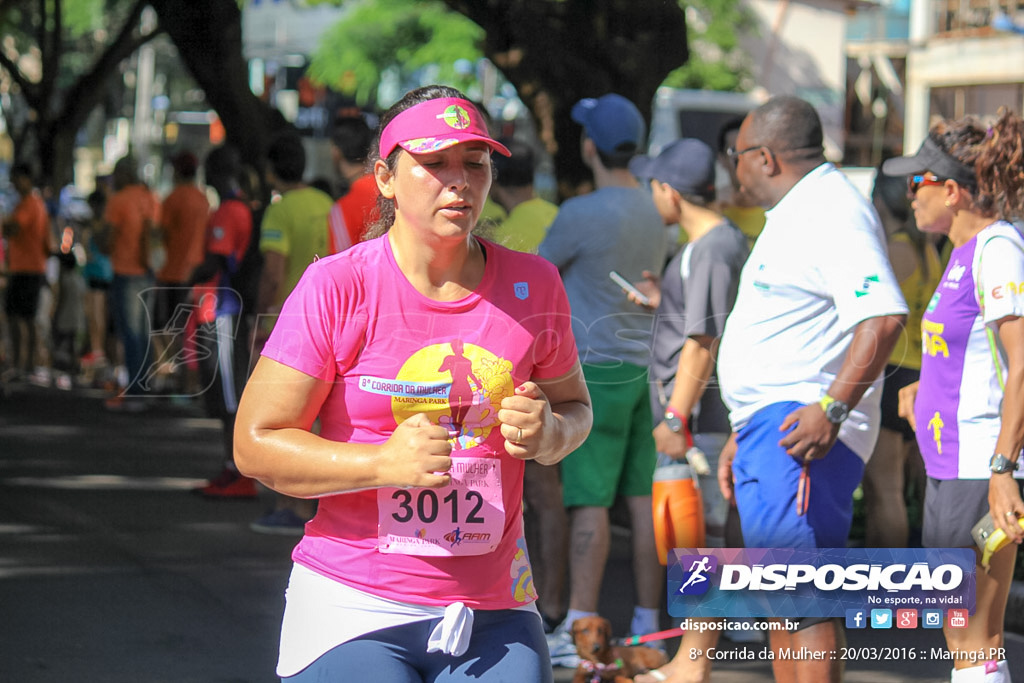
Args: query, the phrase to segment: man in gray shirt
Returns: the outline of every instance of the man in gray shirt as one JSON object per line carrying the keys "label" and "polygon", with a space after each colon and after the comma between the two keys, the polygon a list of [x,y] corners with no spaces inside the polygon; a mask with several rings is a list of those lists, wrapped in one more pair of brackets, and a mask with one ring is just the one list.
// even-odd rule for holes
{"label": "man in gray shirt", "polygon": [[564,202],[538,251],[560,269],[573,312],[573,330],[594,408],[594,427],[587,441],[561,463],[564,503],[570,511],[570,598],[568,615],[549,640],[554,664],[575,666],[575,651],[570,632],[573,620],[596,613],[610,542],[609,509],[619,494],[626,498],[632,519],[634,568],[637,601],[630,633],[639,634],[657,631],[663,579],[655,548],[651,510],[652,479],[656,456],[652,435],[647,375],[652,316],[635,305],[608,276],[614,270],[630,281],[639,280],[644,271],[660,272],[666,253],[664,225],[649,196],[628,169],[629,160],[642,148],[646,130],[642,116],[633,104],[616,93],[579,101],[572,110],[572,119],[583,126],[581,155],[594,174],[596,191]]}
{"label": "man in gray shirt", "polygon": [[[658,453],[658,475],[681,469],[673,465],[688,461],[700,483],[707,547],[724,547],[728,503],[722,495],[717,482],[717,460],[731,432],[727,410],[721,398],[714,372],[715,353],[728,315],[735,301],[740,273],[748,254],[747,240],[739,228],[710,207],[715,198],[715,152],[698,139],[684,138],[666,147],[657,157],[636,156],[629,167],[637,177],[649,180],[654,203],[666,224],[678,224],[688,237],[687,245],[669,261],[660,282],[652,272],[638,287],[647,294],[656,310],[650,370],[651,401],[654,418],[653,433]],[[712,663],[709,655],[693,656],[694,652],[708,653],[716,646],[720,632],[717,628],[687,630],[672,662],[657,671],[672,680],[708,680]],[[672,519],[672,524],[657,522],[670,516],[671,501],[655,496],[655,525],[662,550],[695,544],[684,520]],[[690,448],[695,445],[706,457],[699,463]]]}

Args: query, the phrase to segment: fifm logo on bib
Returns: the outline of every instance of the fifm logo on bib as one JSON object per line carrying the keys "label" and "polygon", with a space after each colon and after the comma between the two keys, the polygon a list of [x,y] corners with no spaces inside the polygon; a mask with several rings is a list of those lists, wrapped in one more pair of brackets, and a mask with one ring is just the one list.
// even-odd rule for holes
{"label": "fifm logo on bib", "polygon": [[844,617],[850,609],[923,608],[959,608],[973,613],[975,598],[974,557],[970,549],[792,549],[786,548],[700,549],[687,548],[670,551],[668,572],[668,606],[670,615],[678,617]]}

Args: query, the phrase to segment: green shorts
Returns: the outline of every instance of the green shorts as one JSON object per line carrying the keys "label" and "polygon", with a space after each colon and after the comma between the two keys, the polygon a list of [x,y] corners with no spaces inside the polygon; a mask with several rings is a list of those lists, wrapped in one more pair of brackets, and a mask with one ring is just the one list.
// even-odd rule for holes
{"label": "green shorts", "polygon": [[651,430],[652,418],[649,397],[647,368],[628,364],[582,366],[590,394],[593,411],[593,428],[585,442],[560,463],[565,507],[611,507],[617,495],[630,496],[651,496],[656,457],[655,446]]}

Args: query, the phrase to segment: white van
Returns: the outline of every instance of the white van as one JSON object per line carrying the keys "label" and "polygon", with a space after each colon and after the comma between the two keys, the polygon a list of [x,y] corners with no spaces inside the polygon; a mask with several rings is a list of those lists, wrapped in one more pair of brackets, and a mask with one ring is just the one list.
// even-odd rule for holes
{"label": "white van", "polygon": [[661,87],[656,91],[652,111],[651,133],[649,139],[648,154],[656,155],[668,144],[683,137],[700,139],[713,149],[717,149],[717,138],[720,127],[730,119],[744,116],[767,100],[767,93],[743,93],[680,89]]}

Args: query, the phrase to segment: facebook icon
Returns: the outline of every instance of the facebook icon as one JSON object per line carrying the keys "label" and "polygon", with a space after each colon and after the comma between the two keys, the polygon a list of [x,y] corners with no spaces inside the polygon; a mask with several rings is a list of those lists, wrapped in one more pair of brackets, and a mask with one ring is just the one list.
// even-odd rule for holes
{"label": "facebook icon", "polygon": [[862,629],[867,627],[866,611],[862,609],[846,609],[846,628],[851,629]]}

